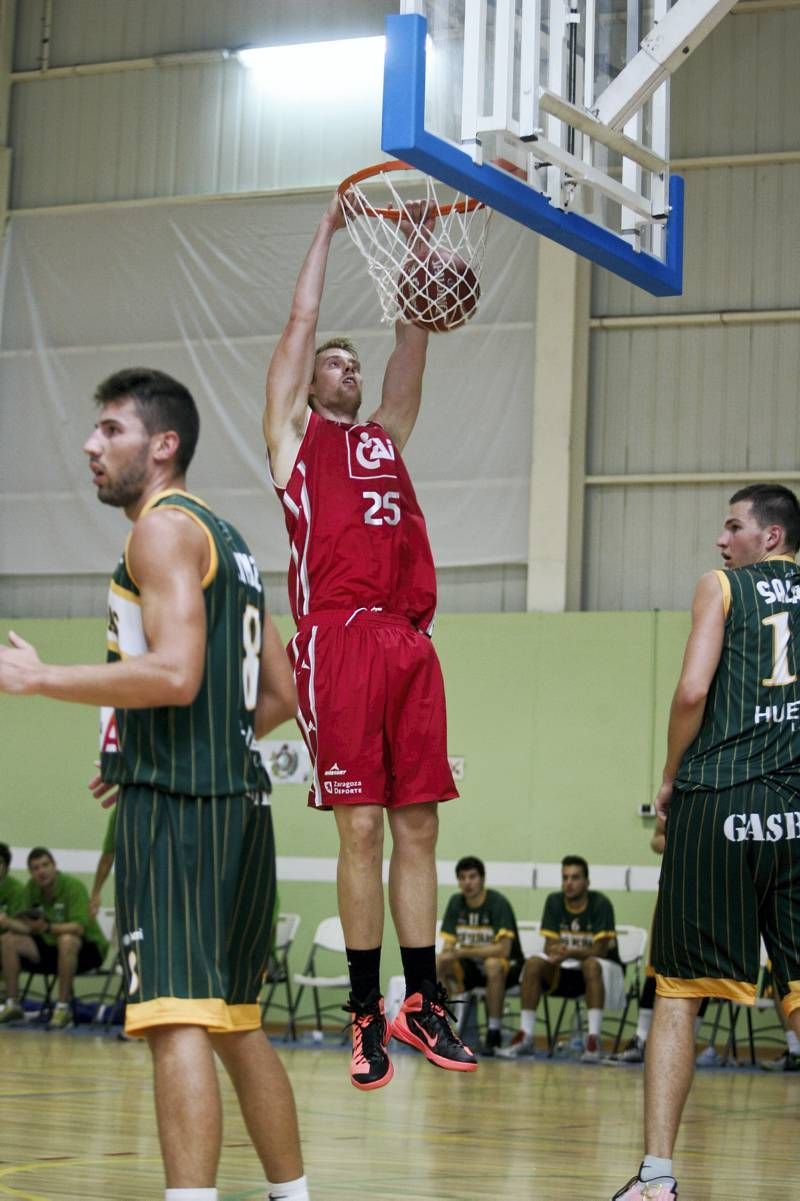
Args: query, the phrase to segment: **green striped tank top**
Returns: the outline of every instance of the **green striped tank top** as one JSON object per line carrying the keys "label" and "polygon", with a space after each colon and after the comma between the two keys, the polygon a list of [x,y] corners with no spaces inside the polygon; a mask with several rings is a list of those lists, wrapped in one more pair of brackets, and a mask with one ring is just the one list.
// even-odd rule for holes
{"label": "green striped tank top", "polygon": [[[156,708],[103,710],[101,717],[101,773],[107,783],[146,785],[169,793],[197,796],[238,795],[252,790],[269,791],[269,779],[254,744],[254,716],[257,699],[264,606],[263,591],[257,567],[242,536],[198,499],[182,491],[168,491],[151,498],[141,515],[156,507],[176,508],[189,514],[204,530],[209,541],[210,565],[203,583],[207,628],[206,663],[200,690],[191,705]],[[113,661],[144,653],[147,649],[142,620],[139,589],[128,568],[127,544],[110,583],[108,606],[107,659]]]}
{"label": "green striped tank top", "polygon": [[718,572],[726,614],[722,655],[707,698],[701,729],[684,756],[676,781],[682,790],[707,789],[718,790],[763,777],[777,776],[800,789],[800,686],[797,673],[800,666],[800,568],[790,556],[778,556],[746,567]]}

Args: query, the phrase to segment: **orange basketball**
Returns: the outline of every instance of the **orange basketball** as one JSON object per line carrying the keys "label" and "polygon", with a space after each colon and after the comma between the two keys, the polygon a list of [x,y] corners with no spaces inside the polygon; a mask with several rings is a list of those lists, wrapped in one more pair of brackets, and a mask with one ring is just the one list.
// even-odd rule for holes
{"label": "orange basketball", "polygon": [[430,251],[422,262],[412,259],[407,260],[402,271],[403,282],[398,290],[403,313],[416,325],[435,332],[445,332],[458,328],[474,315],[480,295],[480,287],[475,273],[467,263],[453,252],[441,249]]}

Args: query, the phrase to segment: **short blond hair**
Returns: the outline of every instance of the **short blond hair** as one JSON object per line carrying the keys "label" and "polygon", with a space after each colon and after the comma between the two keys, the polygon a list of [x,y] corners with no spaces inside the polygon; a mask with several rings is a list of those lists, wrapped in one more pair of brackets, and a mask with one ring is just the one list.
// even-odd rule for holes
{"label": "short blond hair", "polygon": [[341,349],[358,359],[358,352],[353,342],[349,339],[345,337],[334,337],[329,339],[315,349],[315,360],[323,352],[330,349]]}

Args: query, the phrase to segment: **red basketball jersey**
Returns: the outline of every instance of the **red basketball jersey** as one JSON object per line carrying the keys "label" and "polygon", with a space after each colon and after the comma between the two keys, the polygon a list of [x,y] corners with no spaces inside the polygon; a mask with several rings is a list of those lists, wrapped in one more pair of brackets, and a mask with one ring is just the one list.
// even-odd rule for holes
{"label": "red basketball jersey", "polygon": [[295,621],[316,611],[376,608],[407,617],[416,628],[429,633],[436,606],[435,572],[425,522],[401,456],[380,423],[372,422],[344,426],[312,412],[286,489],[276,488],[282,503],[290,540],[289,595]]}

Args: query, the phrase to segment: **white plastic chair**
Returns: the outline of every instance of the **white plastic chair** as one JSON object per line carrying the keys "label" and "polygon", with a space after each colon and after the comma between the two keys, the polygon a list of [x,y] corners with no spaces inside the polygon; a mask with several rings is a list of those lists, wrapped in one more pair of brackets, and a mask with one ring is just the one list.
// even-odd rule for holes
{"label": "white plastic chair", "polygon": [[325,975],[318,971],[318,960],[321,955],[346,955],[344,934],[339,916],[324,918],[316,929],[307,961],[303,972],[294,974],[293,981],[299,987],[295,1000],[293,1016],[295,1023],[304,991],[308,988],[312,989],[317,1032],[322,1032],[322,1014],[340,1007],[344,998],[326,1005],[320,1005],[320,990],[336,990],[340,992],[349,989],[350,983],[349,975],[345,972],[337,975]]}
{"label": "white plastic chair", "polygon": [[[295,1003],[292,991],[292,981],[289,965],[289,954],[301,922],[300,914],[292,913],[282,913],[277,916],[273,945],[268,963],[265,981],[265,990],[261,1005],[262,1023],[266,1018],[267,1010],[271,1007],[288,1014],[288,1034],[293,1040],[296,1036],[294,1012]],[[274,994],[281,985],[285,990],[286,998],[285,1002],[274,1001]]]}

